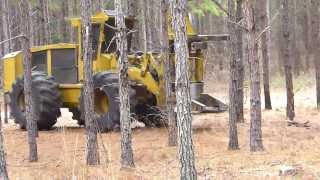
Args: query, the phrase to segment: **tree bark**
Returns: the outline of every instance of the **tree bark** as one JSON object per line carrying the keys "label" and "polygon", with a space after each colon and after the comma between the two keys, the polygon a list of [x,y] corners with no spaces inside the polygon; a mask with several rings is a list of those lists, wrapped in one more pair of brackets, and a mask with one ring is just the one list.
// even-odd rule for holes
{"label": "tree bark", "polygon": [[312,38],[313,38],[312,45],[312,52],[316,75],[316,88],[317,104],[317,108],[320,109],[320,62],[319,58],[320,54],[320,47],[319,49],[320,43],[320,34],[319,30],[320,26],[320,22],[319,18],[320,18],[319,12],[320,2],[317,0],[311,0],[311,10],[310,8],[311,14],[311,20]]}
{"label": "tree bark", "polygon": [[4,144],[4,139],[2,127],[1,116],[0,119],[0,179],[3,180],[9,180],[7,169],[6,160],[6,156]]}
{"label": "tree bark", "polygon": [[[237,40],[236,49],[237,53],[236,68],[238,78],[237,87],[236,98],[237,98],[236,102],[237,108],[236,107],[237,115],[237,122],[239,122],[243,123],[244,121],[243,105],[244,101],[244,89],[243,85],[245,73],[244,65],[243,52],[243,32],[241,28],[235,26],[236,30],[236,42]],[[236,22],[240,22],[243,18],[242,9],[243,0],[237,0],[236,13]]]}
{"label": "tree bark", "polygon": [[[238,108],[239,108],[238,104],[239,96],[238,98],[239,76],[239,72],[237,68],[238,63],[237,63],[239,56],[238,58],[239,53],[237,49],[239,47],[237,43],[238,42],[237,29],[233,23],[228,23],[228,27],[230,36],[229,47],[230,53],[230,73],[229,94],[229,146],[229,150],[234,150],[239,149],[238,140],[237,124],[236,124],[238,120]],[[232,0],[228,0],[228,12],[229,20],[235,22],[236,18],[235,6],[235,2]]]}
{"label": "tree bark", "polygon": [[195,160],[193,147],[192,132],[192,127],[191,104],[189,72],[189,57],[187,41],[186,26],[185,22],[186,12],[186,7],[187,3],[186,0],[170,0],[171,11],[172,15],[172,26],[175,33],[174,44],[175,53],[176,71],[176,87],[177,109],[177,116],[178,138],[178,142],[180,165],[180,171],[181,179],[186,180],[192,180],[197,179],[197,174],[195,166]]}
{"label": "tree bark", "polygon": [[67,10],[69,9],[68,6],[69,5],[67,1],[63,0],[61,6],[61,10],[62,12],[61,17],[62,15],[61,23],[62,39],[64,43],[68,43],[70,40],[69,35],[70,29],[68,23],[67,25],[66,17],[67,19],[69,15],[68,14],[69,11]]}
{"label": "tree bark", "polygon": [[119,59],[118,57],[119,65],[119,85],[120,107],[120,115],[121,137],[121,166],[124,168],[131,168],[135,166],[134,163],[133,153],[132,146],[132,135],[130,115],[130,110],[129,89],[128,68],[127,45],[127,35],[124,16],[123,8],[121,0],[115,0],[115,7],[117,15],[116,18],[116,25],[118,30],[117,35],[117,46],[119,53]]}
{"label": "tree bark", "polygon": [[264,0],[257,4],[258,8],[258,26],[257,31],[258,33],[262,33],[261,36],[260,42],[262,55],[263,83],[264,91],[265,105],[265,109],[272,109],[271,99],[270,94],[269,65],[269,47],[268,43],[269,43],[270,34],[268,30],[264,30],[268,27],[269,23],[269,18],[267,14],[268,0]]}
{"label": "tree bark", "polygon": [[32,93],[31,94],[32,89],[31,82],[32,84],[31,75],[31,58],[30,45],[31,41],[30,41],[29,37],[31,37],[31,27],[29,27],[33,24],[31,22],[30,5],[28,0],[20,0],[20,4],[21,22],[21,31],[24,36],[22,39],[23,58],[24,72],[24,93],[26,105],[26,110],[27,128],[28,132],[29,154],[29,161],[33,162],[38,160],[37,147],[37,142],[36,138],[37,134],[37,125],[34,113],[34,107]]}
{"label": "tree bark", "polygon": [[305,72],[309,72],[310,66],[310,60],[311,60],[310,56],[311,52],[310,52],[312,48],[310,48],[310,28],[309,30],[310,24],[310,19],[309,6],[310,6],[309,2],[311,1],[307,0],[305,1],[303,1],[303,18],[302,22],[303,32],[303,37],[305,52],[305,66],[304,70]]}
{"label": "tree bark", "polygon": [[289,14],[291,18],[290,21],[290,27],[292,35],[291,40],[291,56],[293,63],[293,71],[296,76],[299,76],[300,74],[300,68],[301,64],[300,62],[301,60],[299,47],[298,49],[297,44],[297,23],[296,23],[298,15],[297,10],[296,0],[291,0],[289,4]]}
{"label": "tree bark", "polygon": [[170,58],[169,53],[169,49],[168,28],[168,11],[169,5],[167,0],[161,0],[160,17],[160,32],[161,30],[160,34],[161,54],[162,54],[164,58],[165,70],[165,75],[166,97],[166,109],[168,116],[168,145],[171,146],[176,146],[177,144],[177,129],[176,114],[174,111],[175,105],[176,107],[175,97],[174,93],[172,89],[172,84],[174,80],[172,76],[172,72],[174,68],[174,65]]}
{"label": "tree bark", "polygon": [[92,9],[91,4],[91,0],[81,0],[81,11],[82,27],[83,49],[84,73],[84,90],[85,120],[87,137],[86,148],[86,161],[87,165],[97,165],[100,163],[98,147],[97,132],[98,129],[97,124],[95,121],[94,112],[93,84],[92,61],[93,56],[92,47],[91,24]]}
{"label": "tree bark", "polygon": [[261,93],[260,86],[260,73],[258,53],[258,44],[257,39],[258,35],[257,28],[256,30],[257,24],[255,14],[257,2],[256,1],[246,0],[244,10],[246,18],[247,28],[248,53],[248,57],[250,68],[250,120],[251,118],[250,127],[250,150],[254,152],[263,150],[262,138],[261,121],[261,102],[260,91]]}
{"label": "tree bark", "polygon": [[290,22],[289,15],[289,1],[287,0],[281,0],[282,8],[282,20],[281,18],[283,42],[282,47],[283,56],[282,58],[284,62],[285,77],[286,81],[287,101],[287,116],[290,120],[294,120],[295,115],[294,106],[294,97],[293,86],[292,67],[292,63],[290,57],[290,37],[289,20]]}
{"label": "tree bark", "polygon": [[41,9],[40,14],[41,12],[40,33],[41,37],[40,41],[40,45],[45,45],[51,43],[51,39],[50,26],[50,18],[48,4],[48,0],[39,0],[40,7]]}
{"label": "tree bark", "polygon": [[[10,26],[9,15],[9,11],[8,0],[0,0],[2,1],[1,4],[2,18],[2,22],[3,40],[6,40],[11,38],[10,35]],[[3,54],[8,54],[11,50],[11,40],[3,44],[3,50],[4,50]]]}

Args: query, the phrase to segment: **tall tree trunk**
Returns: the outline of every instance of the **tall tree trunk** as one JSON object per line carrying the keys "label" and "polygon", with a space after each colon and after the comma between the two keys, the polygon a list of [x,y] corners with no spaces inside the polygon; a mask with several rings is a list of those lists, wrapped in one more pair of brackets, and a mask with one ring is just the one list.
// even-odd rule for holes
{"label": "tall tree trunk", "polygon": [[300,62],[301,60],[299,47],[298,49],[297,44],[297,19],[298,15],[297,10],[296,0],[291,0],[289,4],[290,8],[289,9],[289,13],[291,18],[290,23],[291,31],[292,35],[291,39],[291,55],[293,63],[293,71],[296,76],[299,76],[300,74],[301,63]]}
{"label": "tall tree trunk", "polygon": [[[0,8],[2,12],[2,28],[1,26],[3,33],[3,40],[7,40],[11,38],[10,35],[10,26],[9,15],[9,11],[8,0],[0,0],[2,1],[1,4],[2,7]],[[4,50],[3,54],[8,54],[11,50],[11,40],[6,42],[3,45]]]}
{"label": "tall tree trunk", "polygon": [[170,0],[171,11],[172,15],[172,26],[175,33],[175,39],[174,47],[175,51],[176,73],[176,87],[177,109],[177,116],[178,138],[179,155],[180,163],[180,171],[181,179],[187,180],[188,179],[192,180],[197,178],[197,174],[195,166],[195,160],[193,146],[192,133],[191,98],[190,94],[189,65],[189,54],[187,42],[186,26],[185,21],[187,4],[186,0]]}
{"label": "tall tree trunk", "polygon": [[133,153],[132,146],[132,135],[130,115],[130,111],[129,88],[128,70],[127,43],[127,35],[123,9],[122,5],[121,0],[115,0],[115,7],[117,15],[116,18],[116,25],[118,30],[117,35],[117,46],[119,53],[119,84],[120,108],[120,115],[121,137],[121,164],[123,168],[130,168],[135,166],[134,163]]}
{"label": "tall tree trunk", "polygon": [[39,0],[40,8],[41,8],[40,15],[41,13],[40,30],[41,37],[40,41],[40,45],[45,45],[50,43],[51,41],[50,24],[50,18],[48,5],[48,0]]}
{"label": "tall tree trunk", "polygon": [[92,37],[90,34],[92,33],[91,24],[92,9],[91,4],[91,0],[81,0],[81,9],[82,29],[83,49],[84,73],[84,96],[86,131],[87,135],[86,150],[86,161],[87,165],[95,165],[100,164],[98,147],[97,132],[98,129],[97,124],[95,121],[94,112],[93,84],[92,61],[93,56],[92,45]]}
{"label": "tall tree trunk", "polygon": [[290,36],[289,21],[290,23],[289,14],[289,0],[281,0],[282,8],[282,20],[281,18],[282,30],[283,41],[282,48],[283,56],[282,58],[284,62],[285,76],[286,81],[287,101],[287,116],[290,120],[294,120],[295,115],[294,108],[294,96],[293,87],[292,66],[292,62],[290,58]]}
{"label": "tall tree trunk", "polygon": [[[237,33],[235,25],[232,23],[228,23],[228,27],[230,36],[229,46],[230,54],[230,72],[229,99],[230,103],[229,108],[229,148],[230,150],[234,150],[239,149],[238,140],[237,126],[236,122],[238,121],[238,99],[238,91],[239,79],[237,66],[238,56],[236,55],[239,55],[237,49],[238,48],[237,43]],[[229,20],[234,22],[236,19],[235,3],[234,0],[228,0],[228,12]]]}
{"label": "tall tree trunk", "polygon": [[67,24],[66,17],[67,19],[69,15],[68,14],[69,11],[67,10],[69,9],[68,6],[68,2],[64,0],[62,2],[61,9],[62,13],[61,15],[62,17],[61,22],[62,38],[63,42],[68,43],[70,40],[69,35],[68,31],[69,33],[69,25]]}
{"label": "tall tree trunk", "polygon": [[262,33],[261,36],[260,42],[262,55],[263,81],[264,92],[265,104],[265,109],[272,109],[270,94],[269,71],[269,44],[268,46],[270,35],[269,30],[265,30],[268,26],[269,22],[267,11],[268,5],[268,0],[263,0],[263,1],[257,4],[257,8],[258,20],[257,25],[258,23],[257,31],[258,33]]}
{"label": "tall tree trunk", "polygon": [[4,143],[4,139],[2,127],[1,116],[0,117],[0,179],[3,180],[9,180],[7,169],[6,158]]}
{"label": "tall tree trunk", "polygon": [[95,0],[97,1],[92,1],[94,2],[93,5],[94,9],[93,7],[93,12],[95,13],[100,12],[103,8],[103,0]]}
{"label": "tall tree trunk", "polygon": [[310,66],[310,60],[311,60],[310,56],[312,48],[310,48],[311,41],[310,40],[310,14],[309,12],[310,2],[309,0],[305,0],[304,2],[303,0],[303,18],[302,22],[303,22],[302,26],[303,30],[303,36],[305,52],[305,72],[309,72]]}
{"label": "tall tree trunk", "polygon": [[313,38],[312,45],[312,52],[315,69],[316,75],[316,87],[317,105],[318,110],[320,107],[320,62],[319,58],[320,54],[320,47],[319,49],[320,43],[320,34],[319,30],[320,26],[320,16],[319,12],[320,2],[317,0],[311,0],[311,9],[310,7],[311,15],[311,20],[312,38]]}
{"label": "tall tree trunk", "polygon": [[[238,77],[236,97],[237,98],[236,102],[237,108],[236,107],[237,115],[237,122],[244,122],[243,104],[244,102],[244,89],[243,85],[245,73],[244,65],[243,52],[243,32],[241,28],[235,26],[236,30],[236,42],[237,40],[236,47],[237,54],[236,61],[236,68],[237,73],[236,73]],[[236,13],[236,22],[240,22],[243,18],[242,9],[243,0],[237,0]]]}
{"label": "tall tree trunk", "polygon": [[166,105],[168,117],[168,145],[171,146],[176,146],[177,144],[177,132],[176,115],[174,111],[175,105],[176,107],[175,97],[174,93],[172,89],[172,84],[174,80],[172,76],[172,72],[174,68],[174,65],[170,58],[169,53],[169,49],[168,28],[168,21],[167,19],[168,15],[168,11],[169,5],[167,0],[161,0],[160,17],[160,21],[161,26],[160,31],[161,31],[160,36],[161,50],[161,54],[163,54],[164,58],[165,68],[165,72],[166,94]]}
{"label": "tall tree trunk", "polygon": [[257,37],[258,33],[256,28],[257,24],[255,15],[256,9],[258,2],[250,0],[246,0],[244,10],[246,18],[247,30],[248,52],[248,57],[250,68],[250,120],[251,118],[250,127],[250,151],[262,151],[263,149],[262,139],[261,120],[261,102],[260,91],[261,93],[260,86],[260,72],[258,52],[258,46]]}
{"label": "tall tree trunk", "polygon": [[27,128],[28,132],[29,154],[29,161],[33,162],[38,160],[37,147],[37,143],[36,139],[37,133],[37,125],[34,113],[34,108],[33,99],[31,91],[32,89],[31,85],[32,81],[31,76],[31,58],[30,45],[31,41],[30,41],[29,37],[31,37],[31,27],[32,23],[31,22],[30,5],[28,0],[20,0],[21,25],[21,31],[24,36],[22,39],[23,58],[24,72],[24,93],[26,105],[26,110]]}

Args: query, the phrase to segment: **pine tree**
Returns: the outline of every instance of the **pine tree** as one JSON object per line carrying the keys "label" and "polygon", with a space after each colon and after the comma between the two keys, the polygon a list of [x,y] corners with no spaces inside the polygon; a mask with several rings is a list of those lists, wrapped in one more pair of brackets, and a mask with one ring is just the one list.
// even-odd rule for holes
{"label": "pine tree", "polygon": [[174,44],[175,55],[176,69],[176,88],[177,110],[178,143],[179,153],[180,167],[180,171],[181,179],[186,180],[192,180],[197,179],[197,174],[195,166],[195,160],[193,147],[192,132],[191,99],[190,93],[189,66],[189,57],[187,41],[186,26],[185,21],[187,4],[186,0],[170,0],[170,4],[172,16],[172,26],[175,33]]}
{"label": "pine tree", "polygon": [[256,20],[257,20],[255,16],[256,9],[258,1],[246,0],[244,6],[244,13],[246,18],[247,30],[248,52],[248,57],[250,68],[250,151],[259,151],[263,150],[262,138],[261,121],[262,116],[261,113],[260,80],[260,71],[258,53],[258,41],[256,40],[258,36]]}
{"label": "pine tree", "polygon": [[[238,89],[239,79],[240,81],[237,71],[237,59],[238,61],[237,52],[237,33],[236,29],[235,24],[231,23],[228,23],[228,28],[230,36],[229,46],[230,54],[230,73],[229,98],[230,102],[229,109],[229,149],[232,150],[239,149],[238,140],[237,126],[238,114]],[[234,0],[228,0],[228,12],[229,20],[234,22],[236,19],[235,4]]]}
{"label": "pine tree", "polygon": [[31,91],[32,90],[31,83],[31,57],[30,46],[31,42],[29,38],[29,37],[33,36],[31,34],[31,24],[30,5],[28,0],[20,0],[20,6],[21,20],[22,18],[21,25],[21,31],[23,35],[22,40],[23,57],[24,73],[24,93],[26,105],[26,110],[27,128],[28,132],[29,154],[29,161],[37,161],[38,159],[37,148],[37,142],[36,138],[37,134],[37,125],[34,113],[34,108],[33,99]]}
{"label": "pine tree", "polygon": [[134,167],[134,163],[132,145],[132,135],[130,115],[130,111],[129,88],[128,70],[127,43],[127,32],[125,22],[125,18],[122,5],[121,0],[115,0],[115,7],[117,15],[116,18],[116,26],[118,30],[117,35],[117,47],[119,52],[119,56],[118,60],[119,64],[119,86],[120,108],[120,115],[121,137],[121,164],[123,168],[130,168]]}
{"label": "pine tree", "polygon": [[91,19],[92,13],[91,0],[81,0],[81,13],[82,25],[83,33],[82,31],[83,46],[83,50],[84,72],[84,98],[86,130],[87,135],[86,150],[86,161],[87,165],[96,165],[100,163],[99,156],[98,147],[97,132],[98,128],[94,118],[94,109],[93,86],[92,63],[93,54],[92,47],[92,37],[90,34],[92,33],[91,28]]}
{"label": "pine tree", "polygon": [[282,46],[283,56],[283,60],[285,75],[286,84],[287,100],[287,116],[290,120],[294,120],[295,115],[294,104],[293,80],[292,73],[292,63],[290,53],[290,35],[291,37],[290,31],[289,20],[290,22],[289,15],[289,0],[281,0],[282,8],[281,13],[282,11],[282,16],[281,20],[282,28],[281,30],[283,38]]}

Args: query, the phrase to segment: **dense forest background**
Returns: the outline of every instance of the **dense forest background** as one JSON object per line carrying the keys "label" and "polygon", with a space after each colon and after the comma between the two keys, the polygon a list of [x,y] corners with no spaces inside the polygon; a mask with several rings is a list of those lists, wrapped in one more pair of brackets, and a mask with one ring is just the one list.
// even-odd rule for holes
{"label": "dense forest background", "polygon": [[[32,19],[33,35],[32,39],[33,45],[40,45],[44,43],[43,39],[48,37],[49,43],[68,42],[75,42],[75,35],[68,22],[68,18],[80,16],[79,0],[54,1],[52,0],[32,0],[32,9],[33,15]],[[311,34],[310,1],[291,0],[290,2],[290,24],[292,33],[291,40],[291,55],[294,61],[293,65],[294,73],[297,76],[305,72],[309,72],[313,67],[310,54],[312,48],[311,44],[314,39]],[[138,22],[135,28],[139,31],[135,34],[140,37],[139,43],[135,43],[135,49],[143,50],[143,44],[141,39],[147,42],[147,51],[155,51],[159,50],[159,44],[160,6],[160,1],[156,0],[139,0],[137,1],[124,1],[125,9],[126,14],[135,16]],[[216,34],[227,33],[227,0],[194,0],[188,2],[190,16],[195,30],[200,34]],[[270,20],[271,38],[270,44],[271,48],[270,65],[271,74],[278,73],[283,73],[280,48],[282,36],[280,29],[281,25],[280,10],[280,1],[268,1],[268,15]],[[207,52],[208,60],[207,70],[214,73],[228,69],[226,42],[211,42]],[[9,4],[4,4],[5,0],[2,1],[1,11],[8,14],[8,21],[10,24],[9,36],[14,37],[20,35],[18,12],[19,14],[19,4],[17,0],[5,1]],[[114,9],[113,1],[107,0],[97,0],[94,4],[94,11],[98,12],[101,7],[104,9]],[[21,46],[18,40],[12,40],[9,49],[10,52],[20,50]],[[48,24],[49,35],[47,35],[43,32],[39,31],[41,26]],[[0,56],[9,51],[7,50],[2,43]],[[7,28],[0,28],[0,39],[5,40],[3,31]],[[4,15],[0,20],[1,24],[4,24]],[[146,40],[141,36],[146,31]]]}

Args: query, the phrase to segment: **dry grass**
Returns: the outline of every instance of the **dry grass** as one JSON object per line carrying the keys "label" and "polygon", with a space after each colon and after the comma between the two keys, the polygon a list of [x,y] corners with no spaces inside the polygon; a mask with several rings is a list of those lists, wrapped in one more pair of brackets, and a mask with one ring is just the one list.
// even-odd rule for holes
{"label": "dry grass", "polygon": [[[298,166],[304,170],[294,178],[299,179],[320,179],[320,113],[312,107],[314,103],[314,94],[311,87],[304,87],[296,93],[297,111],[296,121],[310,121],[311,128],[288,127],[286,123],[284,104],[285,98],[283,91],[278,89],[277,93],[273,93],[272,96],[275,107],[273,111],[263,111],[263,141],[265,148],[264,152],[253,153],[249,152],[249,113],[247,108],[245,112],[246,123],[239,125],[239,131],[240,151],[227,151],[228,137],[228,113],[194,115],[194,138],[197,168],[200,179],[281,179],[278,175],[280,165],[287,165]],[[107,153],[100,147],[102,164],[96,167],[87,167],[84,160],[85,150],[85,130],[76,126],[74,121],[71,121],[71,114],[64,112],[63,118],[59,119],[58,127],[51,131],[41,132],[38,139],[39,163],[28,163],[28,152],[26,132],[20,130],[13,124],[5,125],[5,144],[7,152],[8,168],[11,179],[142,179],[178,179],[178,173],[179,169],[175,147],[167,147],[167,132],[165,128],[157,129],[135,129],[133,136],[134,152],[136,168],[131,170],[120,170],[119,158],[120,146],[119,142],[120,136],[118,132],[102,134],[99,143],[103,142],[107,149]],[[210,86],[205,89],[210,91]]]}

